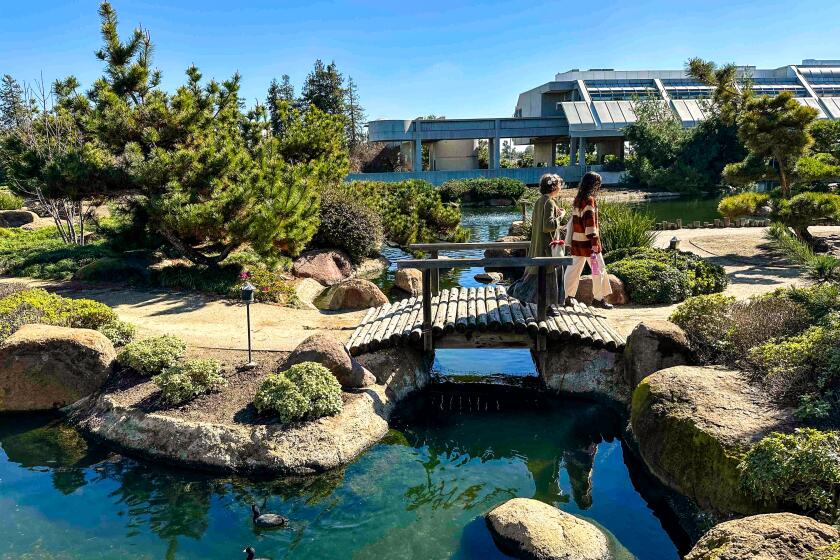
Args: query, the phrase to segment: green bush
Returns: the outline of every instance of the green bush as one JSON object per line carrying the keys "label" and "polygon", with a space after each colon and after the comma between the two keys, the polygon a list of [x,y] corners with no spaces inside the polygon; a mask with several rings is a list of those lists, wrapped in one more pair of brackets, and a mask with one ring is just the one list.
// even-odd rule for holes
{"label": "green bush", "polygon": [[0,237],[0,274],[8,276],[64,280],[70,280],[78,269],[106,256],[113,256],[113,252],[104,241],[94,241],[84,246],[68,245],[63,242],[54,227],[49,227],[31,231],[18,229],[5,229]]}
{"label": "green bush", "polygon": [[6,189],[0,189],[0,210],[15,210],[19,209],[23,206],[24,200],[20,197],[12,193]]}
{"label": "green bush", "polygon": [[308,420],[312,420],[325,416],[338,414],[342,410],[341,386],[329,370],[322,365],[312,362],[305,362],[291,366],[287,371],[267,376],[254,397],[255,408],[261,413],[274,413],[282,424]]}
{"label": "green bush", "polygon": [[650,247],[655,237],[653,229],[655,220],[652,216],[646,213],[640,212],[629,205],[624,203],[610,203],[604,202],[599,204],[599,231],[602,248],[605,252],[629,248]]}
{"label": "green bush", "polygon": [[840,519],[840,512],[835,494],[837,484],[840,478],[840,432],[804,428],[796,430],[794,434],[770,433],[751,448],[739,466],[742,487],[758,501],[772,507],[785,506],[793,507],[824,522],[837,523]]}
{"label": "green bush", "polygon": [[518,200],[525,192],[527,188],[525,184],[519,180],[505,177],[496,178],[477,178],[446,181],[440,188],[441,199],[445,202],[483,202],[495,199],[504,199],[513,202]]}
{"label": "green bush", "polygon": [[805,268],[809,278],[817,282],[840,281],[840,259],[832,255],[826,254],[815,254],[809,245],[792,234],[786,225],[776,222],[769,228],[767,235],[775,249],[784,255],[790,261]]}
{"label": "green bush", "polygon": [[331,191],[322,195],[320,210],[320,225],[313,239],[313,245],[328,248],[338,248],[344,250],[350,257],[352,261],[357,263],[366,258],[375,255],[379,250],[383,242],[384,237],[381,219],[375,211],[349,197],[345,194]]}
{"label": "green bush", "polygon": [[668,264],[649,259],[625,259],[612,264],[609,268],[610,272],[622,280],[628,296],[632,302],[641,304],[674,303],[684,300],[690,293],[690,286],[688,276],[683,272]]}
{"label": "green bush", "polygon": [[221,376],[221,366],[219,362],[213,359],[192,359],[165,369],[153,378],[153,382],[160,388],[162,401],[170,405],[178,405],[193,399],[199,395],[218,390],[225,386],[228,382]]}
{"label": "green bush", "polygon": [[753,192],[745,192],[725,197],[719,203],[717,209],[720,214],[731,219],[736,219],[742,217],[756,215],[770,200],[769,194]]}
{"label": "green bush", "polygon": [[117,355],[117,362],[123,366],[128,367],[145,376],[157,375],[166,369],[176,365],[186,352],[186,345],[180,338],[169,335],[154,337],[128,343]]}
{"label": "green bush", "polygon": [[103,334],[111,341],[113,345],[118,347],[126,345],[134,339],[136,335],[136,326],[131,323],[117,319],[107,322],[96,329]]}
{"label": "green bush", "polygon": [[687,299],[675,309],[669,319],[684,330],[694,352],[703,363],[716,363],[726,350],[726,334],[731,324],[730,313],[736,298],[719,294],[712,294],[692,297]]}
{"label": "green bush", "polygon": [[818,220],[823,219],[840,220],[840,195],[831,193],[804,192],[794,196],[788,200],[782,199],[778,200],[778,206],[776,210],[776,216],[779,221],[792,228],[799,234]]}
{"label": "green bush", "polygon": [[[107,305],[88,299],[70,299],[37,288],[18,291],[0,299],[0,316],[10,318],[17,313],[26,314],[28,323],[36,322],[49,325],[96,329],[107,323],[117,319],[116,313]],[[5,338],[17,329],[12,326],[26,324],[15,321],[0,325],[0,338]]]}
{"label": "green bush", "polygon": [[761,297],[773,299],[787,299],[804,307],[809,314],[812,322],[819,321],[833,311],[840,311],[840,286],[829,284],[821,284],[802,288],[798,287],[780,288]]}
{"label": "green bush", "polygon": [[378,214],[381,218],[386,239],[404,247],[413,243],[443,241],[465,241],[468,237],[468,231],[460,227],[460,210],[457,206],[445,205],[441,199],[440,192],[430,183],[420,180],[407,180],[399,182],[355,181],[344,184],[344,190],[351,198],[360,202]]}
{"label": "green bush", "polygon": [[725,289],[729,281],[725,271],[721,266],[711,263],[699,256],[689,252],[677,252],[649,247],[633,247],[613,250],[605,254],[605,261],[611,270],[613,264],[622,260],[653,260],[676,268],[686,275],[690,295],[700,295],[720,292]]}

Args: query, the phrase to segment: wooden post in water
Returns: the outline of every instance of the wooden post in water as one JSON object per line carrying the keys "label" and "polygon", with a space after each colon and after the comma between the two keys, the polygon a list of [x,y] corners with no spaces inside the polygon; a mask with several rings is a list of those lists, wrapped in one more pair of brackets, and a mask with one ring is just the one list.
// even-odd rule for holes
{"label": "wooden post in water", "polygon": [[432,352],[434,348],[433,344],[432,327],[432,271],[426,267],[422,272],[423,293],[422,294],[422,330],[423,348],[425,352]]}

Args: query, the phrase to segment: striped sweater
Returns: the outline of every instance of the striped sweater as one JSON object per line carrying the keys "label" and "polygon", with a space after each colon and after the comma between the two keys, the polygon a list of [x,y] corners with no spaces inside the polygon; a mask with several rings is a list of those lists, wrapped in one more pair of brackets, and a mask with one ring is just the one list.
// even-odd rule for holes
{"label": "striped sweater", "polygon": [[597,243],[599,234],[598,229],[597,205],[594,197],[589,197],[583,208],[579,208],[573,205],[572,212],[572,228],[573,226],[571,253],[572,256],[583,256],[587,257],[591,256],[593,244]]}

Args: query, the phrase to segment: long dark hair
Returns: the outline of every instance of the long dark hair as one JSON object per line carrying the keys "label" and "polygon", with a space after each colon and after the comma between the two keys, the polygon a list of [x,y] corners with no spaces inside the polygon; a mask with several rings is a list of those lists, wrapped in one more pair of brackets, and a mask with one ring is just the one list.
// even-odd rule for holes
{"label": "long dark hair", "polygon": [[586,206],[588,199],[594,195],[600,187],[602,182],[602,178],[598,173],[592,172],[587,172],[580,181],[578,191],[574,200],[575,207],[582,208]]}

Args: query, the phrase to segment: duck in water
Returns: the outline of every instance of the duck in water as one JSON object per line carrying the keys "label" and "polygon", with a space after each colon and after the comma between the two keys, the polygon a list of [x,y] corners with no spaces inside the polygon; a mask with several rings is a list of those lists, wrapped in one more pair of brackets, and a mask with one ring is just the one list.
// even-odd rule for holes
{"label": "duck in water", "polygon": [[254,548],[249,546],[242,551],[246,553],[246,560],[271,560],[267,558],[256,558],[255,555],[255,550]]}
{"label": "duck in water", "polygon": [[288,523],[288,519],[282,515],[271,513],[261,513],[257,505],[251,505],[254,525],[259,528],[266,529],[285,527]]}

